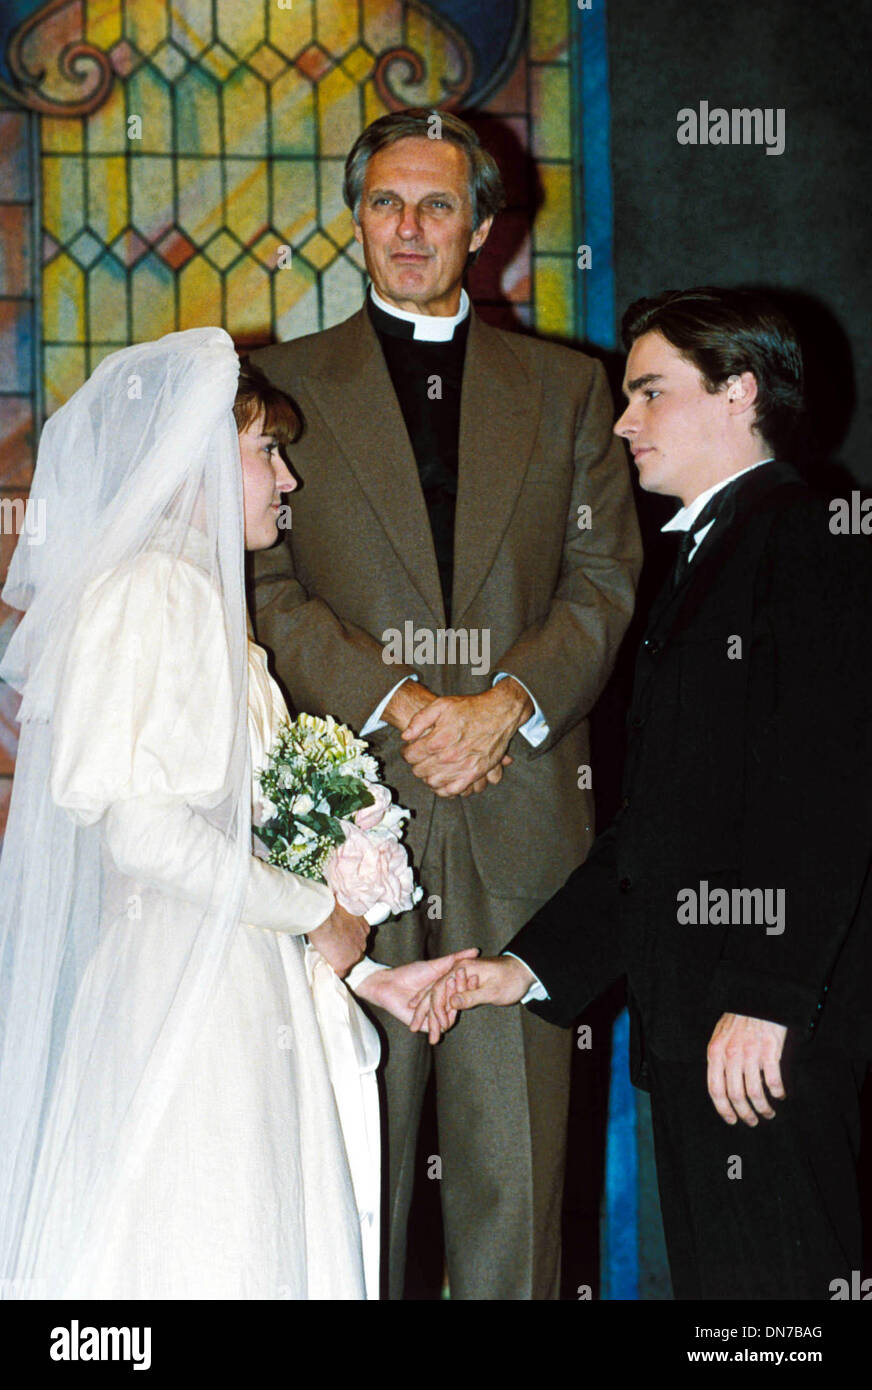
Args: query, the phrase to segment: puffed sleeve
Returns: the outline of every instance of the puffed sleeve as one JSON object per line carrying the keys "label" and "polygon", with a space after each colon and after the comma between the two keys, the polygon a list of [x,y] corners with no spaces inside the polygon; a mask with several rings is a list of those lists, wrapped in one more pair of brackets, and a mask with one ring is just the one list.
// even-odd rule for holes
{"label": "puffed sleeve", "polygon": [[[53,800],[84,826],[98,822],[118,871],[185,901],[207,906],[222,893],[222,878],[232,865],[224,833],[194,808],[218,802],[223,794],[231,756],[235,715],[223,610],[218,594],[201,569],[160,552],[148,552],[126,569],[95,580],[83,597],[71,639],[53,730],[51,789]],[[281,870],[249,854],[249,874],[242,920],[250,925],[302,934],[323,923],[334,909],[330,888]]]}

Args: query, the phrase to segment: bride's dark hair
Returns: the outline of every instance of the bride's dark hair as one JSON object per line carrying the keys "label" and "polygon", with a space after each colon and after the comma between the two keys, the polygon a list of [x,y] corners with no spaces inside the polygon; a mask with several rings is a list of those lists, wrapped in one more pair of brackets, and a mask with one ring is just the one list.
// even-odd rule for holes
{"label": "bride's dark hair", "polygon": [[282,448],[296,441],[302,431],[302,422],[299,412],[289,397],[271,383],[263,371],[247,357],[240,361],[239,379],[233,410],[238,432],[246,429],[262,411],[265,432],[272,434]]}

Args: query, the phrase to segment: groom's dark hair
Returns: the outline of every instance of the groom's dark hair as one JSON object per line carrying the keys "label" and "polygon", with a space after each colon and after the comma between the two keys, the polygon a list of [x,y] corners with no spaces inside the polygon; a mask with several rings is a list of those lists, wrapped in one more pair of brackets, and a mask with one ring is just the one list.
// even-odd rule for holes
{"label": "groom's dark hair", "polygon": [[296,441],[302,430],[301,415],[289,396],[271,383],[265,373],[247,357],[241,361],[233,412],[238,432],[244,431],[262,412],[264,423],[264,432],[273,435],[282,449]]}
{"label": "groom's dark hair", "polygon": [[699,370],[707,391],[715,395],[730,377],[748,371],[756,378],[758,394],[755,404],[754,429],[778,457],[788,459],[804,415],[803,364],[798,336],[784,312],[759,291],[704,286],[637,300],[627,309],[622,322],[622,338],[627,351],[644,333],[658,332]]}

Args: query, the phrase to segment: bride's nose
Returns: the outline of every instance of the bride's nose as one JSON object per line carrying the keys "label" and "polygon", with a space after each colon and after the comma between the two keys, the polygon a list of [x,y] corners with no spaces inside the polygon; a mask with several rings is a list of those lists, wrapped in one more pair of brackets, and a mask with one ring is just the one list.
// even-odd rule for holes
{"label": "bride's nose", "polygon": [[280,492],[292,492],[297,489],[298,483],[282,459],[277,454],[274,461],[275,465],[275,472],[277,487]]}

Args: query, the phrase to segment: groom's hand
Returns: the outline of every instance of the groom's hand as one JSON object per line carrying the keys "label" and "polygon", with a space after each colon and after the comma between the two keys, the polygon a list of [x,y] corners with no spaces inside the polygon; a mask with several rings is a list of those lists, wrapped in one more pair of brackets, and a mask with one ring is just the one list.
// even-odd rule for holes
{"label": "groom's hand", "polygon": [[[471,963],[479,948],[467,948],[433,960],[415,962],[401,966],[373,972],[355,988],[355,992],[362,998],[389,1012],[405,1024],[411,1025],[415,1011],[412,1001],[416,1001],[461,962]],[[437,1022],[433,1017],[427,1021],[430,1044],[436,1044],[444,1031],[451,1027],[456,1017],[455,1011],[447,1011],[444,1020]],[[412,1031],[424,1031],[416,1028]]]}
{"label": "groom's hand", "polygon": [[728,1124],[736,1124],[739,1118],[752,1128],[758,1124],[758,1115],[771,1119],[776,1114],[764,1091],[763,1079],[771,1097],[782,1100],[785,1095],[780,1063],[787,1030],[785,1026],[765,1020],[725,1013],[721,1017],[715,1027],[707,1049],[708,1070],[707,1081],[710,1096],[718,1112]]}
{"label": "groom's hand", "polygon": [[354,966],[362,959],[365,952],[370,927],[363,917],[356,916],[346,911],[337,900],[331,915],[322,925],[308,933],[309,941],[325,958],[340,978],[344,978]]}
{"label": "groom's hand", "polygon": [[434,985],[422,990],[410,1001],[415,1010],[411,1025],[412,1031],[422,1030],[430,1017],[442,1024],[446,1011],[458,1011],[473,1008],[483,1004],[508,1005],[518,1003],[524,996],[536,978],[525,964],[513,956],[505,955],[493,958],[481,958],[451,969]]}
{"label": "groom's hand", "polygon": [[444,797],[482,790],[487,783],[500,780],[502,767],[512,760],[505,755],[508,743],[517,730],[533,713],[532,701],[521,685],[509,676],[486,691],[472,696],[444,696],[435,698],[416,713],[402,733],[404,744],[403,755],[415,774],[427,783],[436,794]]}

